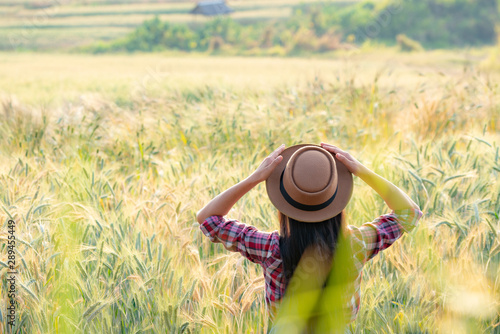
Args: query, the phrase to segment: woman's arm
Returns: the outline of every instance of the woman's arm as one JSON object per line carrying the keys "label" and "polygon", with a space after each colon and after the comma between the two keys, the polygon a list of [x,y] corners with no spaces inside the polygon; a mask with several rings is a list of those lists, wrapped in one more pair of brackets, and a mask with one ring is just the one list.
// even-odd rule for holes
{"label": "woman's arm", "polygon": [[221,216],[225,216],[239,199],[259,183],[255,181],[249,177],[228,189],[223,192],[214,198],[197,213],[196,218],[199,223],[203,223],[208,217],[216,215]]}
{"label": "woman's arm", "polygon": [[214,215],[225,216],[239,199],[259,183],[266,180],[283,158],[280,154],[285,150],[285,145],[282,145],[268,156],[264,160],[255,172],[254,172],[248,177],[237,184],[226,190],[214,198],[199,211],[196,216],[197,221],[201,224],[209,217]]}
{"label": "woman's arm", "polygon": [[419,206],[405,193],[391,182],[384,178],[367,168],[363,166],[358,176],[381,196],[389,207],[391,209],[395,211],[410,208],[419,209]]}
{"label": "woman's arm", "polygon": [[354,175],[359,177],[378,193],[383,199],[389,207],[391,209],[395,211],[412,208],[415,209],[419,209],[419,207],[409,196],[396,186],[386,179],[380,176],[363,165],[348,153],[335,146],[321,142],[322,147],[330,152],[334,153],[337,159],[343,163]]}
{"label": "woman's arm", "polygon": [[336,158],[340,161],[355,175],[359,177],[377,192],[384,200],[389,207],[393,212],[380,216],[370,223],[365,223],[359,228],[350,224],[348,227],[355,239],[360,241],[356,244],[360,247],[356,252],[356,257],[363,263],[371,259],[381,251],[391,246],[394,242],[400,238],[403,233],[411,231],[417,224],[422,215],[419,207],[409,196],[396,186],[384,178],[378,175],[363,165],[348,153],[332,145],[321,143],[322,147],[335,154]]}

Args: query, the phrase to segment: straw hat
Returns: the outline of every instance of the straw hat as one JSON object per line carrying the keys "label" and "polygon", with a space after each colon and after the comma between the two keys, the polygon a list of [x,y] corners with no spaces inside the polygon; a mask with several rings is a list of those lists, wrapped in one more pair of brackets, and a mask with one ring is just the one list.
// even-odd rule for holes
{"label": "straw hat", "polygon": [[306,222],[320,222],[336,216],[344,209],[351,197],[353,189],[353,177],[345,165],[336,159],[333,154],[316,145],[302,144],[287,148],[281,154],[284,158],[266,181],[266,187],[269,198],[275,207],[285,215],[299,221]]}

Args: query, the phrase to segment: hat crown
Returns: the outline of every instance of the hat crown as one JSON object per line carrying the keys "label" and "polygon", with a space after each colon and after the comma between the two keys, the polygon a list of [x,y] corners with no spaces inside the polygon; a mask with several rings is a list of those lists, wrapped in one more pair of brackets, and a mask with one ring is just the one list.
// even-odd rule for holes
{"label": "hat crown", "polygon": [[331,162],[325,154],[322,154],[316,150],[308,150],[297,156],[293,162],[292,171],[292,178],[296,186],[301,190],[305,192],[314,193],[324,190],[331,182],[332,166]]}
{"label": "hat crown", "polygon": [[306,146],[296,151],[290,158],[284,171],[283,179],[283,183],[285,190],[294,201],[304,205],[319,205],[325,202],[332,197],[336,190],[337,186],[337,177],[335,161],[330,153],[322,148],[311,146]]}

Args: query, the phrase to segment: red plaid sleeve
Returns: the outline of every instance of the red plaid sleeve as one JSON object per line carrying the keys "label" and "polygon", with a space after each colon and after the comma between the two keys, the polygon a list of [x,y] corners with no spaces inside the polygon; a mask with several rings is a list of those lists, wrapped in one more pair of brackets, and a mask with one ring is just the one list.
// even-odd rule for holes
{"label": "red plaid sleeve", "polygon": [[412,209],[396,210],[388,214],[382,215],[370,223],[364,223],[361,227],[349,226],[349,229],[358,240],[363,249],[358,255],[362,255],[359,258],[363,263],[373,258],[381,251],[391,246],[404,232],[408,232],[414,229],[423,214],[420,210],[411,208]]}
{"label": "red plaid sleeve", "polygon": [[241,253],[245,257],[254,263],[263,264],[264,261],[271,256],[273,251],[276,250],[274,233],[263,232],[259,231],[254,227],[241,223],[236,220],[227,220],[221,216],[211,216],[204,221],[200,226],[201,231],[214,243],[222,243],[227,250]]}

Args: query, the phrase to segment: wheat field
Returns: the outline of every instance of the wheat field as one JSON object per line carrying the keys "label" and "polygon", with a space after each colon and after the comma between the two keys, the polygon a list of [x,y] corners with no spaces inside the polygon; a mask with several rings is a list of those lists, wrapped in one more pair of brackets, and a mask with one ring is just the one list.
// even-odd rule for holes
{"label": "wheat field", "polygon": [[[330,142],[349,151],[359,160],[406,191],[425,212],[418,228],[368,264],[364,269],[361,308],[357,320],[349,325],[351,333],[500,333],[500,171],[499,92],[500,72],[483,61],[490,50],[401,54],[388,50],[362,50],[322,59],[245,58],[162,55],[130,55],[96,56],[61,54],[0,54],[0,184],[2,240],[6,241],[7,220],[16,220],[18,322],[15,333],[264,333],[271,327],[264,306],[264,283],[261,268],[202,236],[194,215],[209,199],[249,175],[278,144]],[[277,215],[261,184],[240,200],[229,216],[268,231],[278,229]],[[389,211],[375,192],[355,178],[354,194],[346,209],[348,224],[359,225]],[[6,246],[2,243],[1,332],[6,332]]]}

